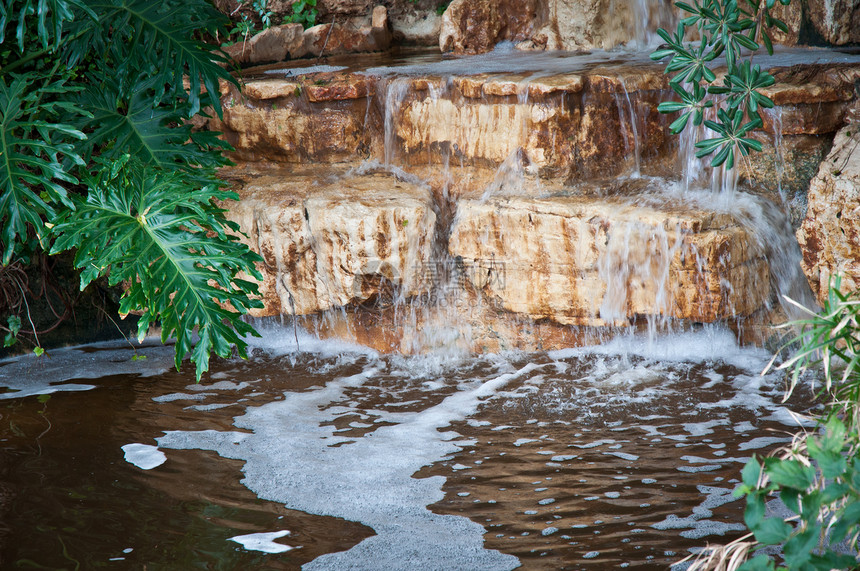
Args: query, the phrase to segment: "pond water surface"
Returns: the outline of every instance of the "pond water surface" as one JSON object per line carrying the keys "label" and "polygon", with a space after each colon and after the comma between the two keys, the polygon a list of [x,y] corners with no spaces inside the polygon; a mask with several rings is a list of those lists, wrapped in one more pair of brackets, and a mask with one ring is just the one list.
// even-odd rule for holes
{"label": "pond water surface", "polygon": [[542,354],[383,356],[361,347],[301,337],[299,353],[291,330],[270,327],[256,344],[251,361],[219,360],[197,385],[189,367],[173,371],[171,347],[146,346],[134,352],[117,344],[52,351],[50,358],[0,361],[0,366],[0,458],[0,569],[490,569],[664,569],[706,543],[726,542],[742,534],[742,503],[731,496],[743,464],[752,454],[764,454],[787,441],[798,424],[782,403],[782,379],[759,374],[771,355],[762,349],[737,347],[732,334],[716,327],[650,339],[625,335],[598,346]]}

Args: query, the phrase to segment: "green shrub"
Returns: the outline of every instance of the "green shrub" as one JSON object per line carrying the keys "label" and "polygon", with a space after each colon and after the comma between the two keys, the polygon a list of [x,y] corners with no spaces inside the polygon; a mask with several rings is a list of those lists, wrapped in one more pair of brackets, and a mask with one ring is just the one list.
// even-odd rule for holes
{"label": "green shrub", "polygon": [[292,13],[284,17],[284,23],[300,23],[306,29],[315,25],[316,20],[318,13],[317,6],[317,0],[297,0],[292,5]]}
{"label": "green shrub", "polygon": [[[161,322],[164,336],[176,336],[176,365],[190,352],[198,380],[208,366],[210,352],[228,357],[234,346],[244,355],[243,336],[254,331],[240,319],[248,308],[258,306],[255,285],[239,278],[241,272],[255,277],[257,256],[237,241],[215,201],[234,197],[222,190],[215,169],[228,163],[221,153],[227,146],[212,132],[193,132],[188,121],[206,106],[221,114],[219,81],[236,82],[222,66],[227,58],[196,39],[203,31],[216,32],[228,21],[204,0],[0,0],[0,158],[0,267],[26,262],[34,252],[76,249],[82,289],[100,274],[127,285],[121,311],[142,313],[141,335],[150,323]],[[7,322],[5,343],[12,342],[21,329],[21,318]],[[201,338],[192,350],[193,334]]]}
{"label": "green shrub", "polygon": [[[736,496],[745,495],[747,504],[744,519],[759,545],[780,545],[784,566],[779,569],[808,570],[852,569],[858,565],[857,554],[860,549],[860,457],[858,453],[858,434],[847,430],[838,418],[834,417],[824,426],[821,438],[808,435],[779,458],[750,459],[742,471],[743,482],[735,491]],[[760,571],[777,569],[774,557],[763,554],[751,558],[738,568],[742,571]],[[785,520],[779,517],[766,517],[766,499],[773,494],[795,515]]]}
{"label": "green shrub", "polygon": [[[662,113],[682,112],[670,126],[673,133],[680,133],[692,118],[693,125],[704,124],[718,136],[696,142],[697,158],[713,155],[711,166],[726,164],[729,169],[734,165],[737,151],[744,157],[752,150],[761,151],[761,144],[747,135],[762,125],[759,108],[773,108],[773,102],[757,90],[773,84],[774,78],[751,61],[762,42],[771,55],[773,51],[770,27],[788,31],[786,24],[769,13],[777,0],[697,0],[692,4],[676,1],[676,6],[689,15],[681,20],[674,35],[661,28],[657,32],[667,44],[650,55],[653,60],[660,60],[669,57],[665,72],[674,74],[669,84],[680,100],[661,103],[659,109]],[[728,69],[721,83],[709,66],[719,57]],[[688,28],[695,29],[700,39],[693,42],[685,40]],[[713,108],[711,118],[706,118],[706,110]],[[787,6],[791,0],[778,0]],[[707,95],[719,96],[716,102]],[[743,49],[750,50],[745,57]]]}

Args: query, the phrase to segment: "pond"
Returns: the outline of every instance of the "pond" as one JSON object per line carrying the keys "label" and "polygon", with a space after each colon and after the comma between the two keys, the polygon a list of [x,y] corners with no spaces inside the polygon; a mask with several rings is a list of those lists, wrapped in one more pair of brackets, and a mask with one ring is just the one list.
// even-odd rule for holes
{"label": "pond", "polygon": [[738,346],[731,332],[716,326],[649,338],[626,332],[601,344],[556,352],[417,356],[382,355],[363,347],[299,334],[299,352],[292,328],[266,324],[249,360],[217,360],[198,385],[186,366],[180,374],[172,368],[172,348],[150,343],[134,350],[119,343],[53,350],[47,358],[24,357],[0,362],[0,473],[0,567],[7,569],[572,569],[664,569],[706,543],[726,542],[743,534],[743,503],[732,496],[743,462],[787,443],[798,425],[788,408],[801,409],[810,398],[804,393],[783,405],[781,376],[760,374],[771,355],[763,349]]}

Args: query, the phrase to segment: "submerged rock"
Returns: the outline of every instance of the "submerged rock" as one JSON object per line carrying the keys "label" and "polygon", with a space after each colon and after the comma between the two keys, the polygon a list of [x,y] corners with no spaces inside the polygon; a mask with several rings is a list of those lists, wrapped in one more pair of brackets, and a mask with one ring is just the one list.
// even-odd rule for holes
{"label": "submerged rock", "polygon": [[853,120],[836,134],[832,150],[822,164],[809,189],[807,215],[796,235],[804,255],[802,265],[813,291],[821,303],[826,299],[831,281],[838,275],[842,276],[841,288],[843,292],[855,291],[860,285],[860,112]]}

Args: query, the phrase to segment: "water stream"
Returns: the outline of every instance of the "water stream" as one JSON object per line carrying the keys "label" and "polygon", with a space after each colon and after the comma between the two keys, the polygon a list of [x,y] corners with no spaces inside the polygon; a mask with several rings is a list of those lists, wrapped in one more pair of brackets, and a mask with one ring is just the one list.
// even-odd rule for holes
{"label": "water stream", "polygon": [[[660,570],[702,544],[732,538],[742,530],[742,506],[730,496],[745,458],[785,442],[796,425],[787,409],[805,401],[781,404],[781,380],[758,375],[770,355],[765,350],[738,347],[732,333],[717,327],[655,338],[627,335],[598,346],[538,354],[503,354],[444,360],[426,357],[383,356],[359,347],[319,341],[302,333],[299,353],[291,332],[272,324],[247,361],[218,361],[200,386],[170,369],[170,350],[153,345],[136,350],[147,360],[131,362],[132,350],[121,346],[57,350],[49,360],[20,359],[0,365],[0,383],[10,387],[4,395],[2,452],[3,528],[0,539],[3,568],[25,568],[28,560],[53,569],[73,564],[89,569],[121,560],[123,568],[308,569],[516,569],[600,569],[623,567]],[[146,465],[156,451],[164,454],[161,465]]]}

